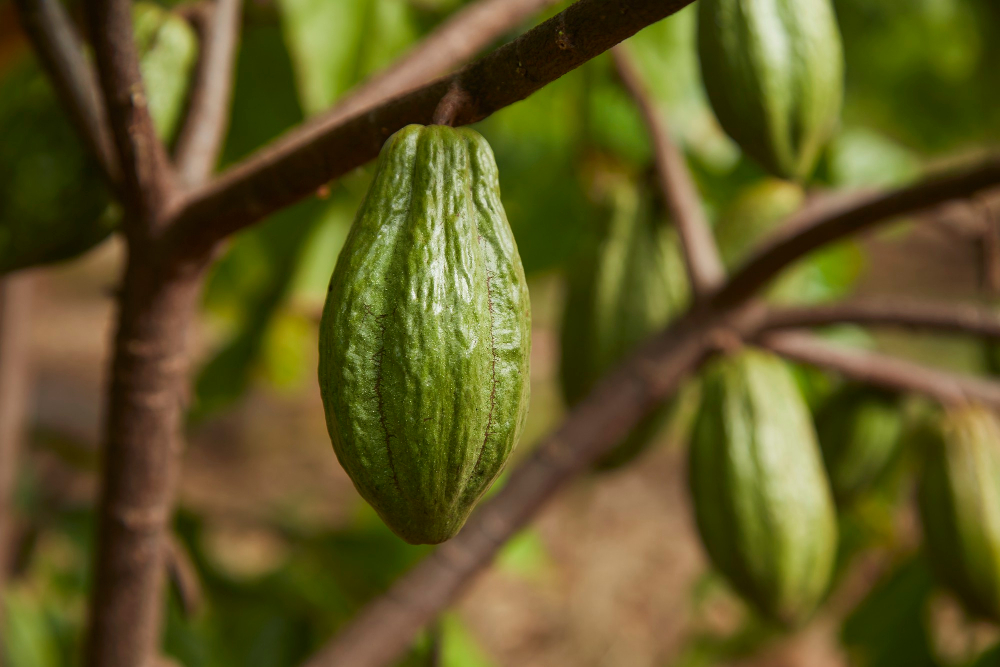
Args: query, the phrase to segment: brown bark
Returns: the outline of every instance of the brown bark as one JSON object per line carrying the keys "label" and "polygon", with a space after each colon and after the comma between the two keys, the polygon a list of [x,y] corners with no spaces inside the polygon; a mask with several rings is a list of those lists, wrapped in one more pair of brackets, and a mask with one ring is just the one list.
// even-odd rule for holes
{"label": "brown bark", "polygon": [[[32,276],[24,273],[0,278],[0,600],[4,591],[8,569],[11,563],[14,532],[14,511],[12,505],[19,455],[25,435],[30,383],[29,339],[31,284]],[[3,605],[0,603],[0,665],[3,661]]]}
{"label": "brown bark", "polygon": [[197,307],[202,271],[194,268],[182,273],[167,273],[157,265],[157,259],[132,245],[120,299],[119,326],[115,340],[105,431],[105,442],[95,578],[85,664],[91,667],[132,667],[145,665],[158,652],[165,551],[180,460],[181,439],[179,434],[187,376],[187,334]]}

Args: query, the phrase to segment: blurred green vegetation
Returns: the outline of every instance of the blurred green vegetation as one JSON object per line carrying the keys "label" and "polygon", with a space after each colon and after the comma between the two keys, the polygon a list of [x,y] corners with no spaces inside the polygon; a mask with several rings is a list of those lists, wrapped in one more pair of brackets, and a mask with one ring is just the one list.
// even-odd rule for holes
{"label": "blurred green vegetation", "polygon": [[[823,157],[814,186],[853,187],[907,183],[934,161],[1000,142],[1000,5],[995,0],[835,0],[847,58],[846,105],[841,129]],[[345,528],[320,530],[277,517],[258,528],[279,544],[284,557],[266,573],[239,577],[212,559],[204,546],[213,527],[189,509],[177,516],[176,535],[191,557],[204,588],[205,604],[192,618],[184,615],[176,593],[170,597],[164,651],[187,667],[296,665],[365,604],[428,552],[399,541],[365,507]],[[336,258],[371,174],[367,166],[236,237],[214,268],[204,296],[204,313],[213,347],[198,371],[189,423],[193,430],[241,400],[253,385],[293,389],[313,381],[314,322]],[[601,223],[600,190],[609,173],[649,188],[650,147],[640,114],[617,79],[607,54],[477,125],[496,153],[504,202],[533,289],[577,259]],[[247,4],[237,70],[232,119],[222,161],[228,166],[331,104],[372,73],[387,65],[466,2],[459,0],[281,0]],[[892,565],[875,588],[847,613],[840,639],[855,664],[878,667],[1000,663],[1000,647],[957,663],[936,655],[927,613],[935,590],[923,560],[892,526],[906,501],[911,461],[904,456],[874,491],[842,511],[841,569],[872,549],[890,554]],[[33,59],[22,47],[13,58],[0,59],[0,234],[17,215],[90,226],[110,201]],[[76,664],[86,607],[93,516],[87,507],[61,505],[48,498],[41,479],[23,478],[18,505],[30,532],[16,578],[4,596],[6,657],[8,667],[51,667]],[[721,219],[768,178],[721,132],[706,102],[694,49],[694,13],[690,8],[637,34],[626,44],[672,131],[684,149],[712,220]],[[194,35],[162,6],[141,17],[137,37],[152,54],[143,64],[160,135],[170,138],[183,112],[183,75],[195,58]],[[867,262],[855,244],[842,244],[804,260],[790,275],[802,283],[774,291],[810,301],[827,300],[849,294]],[[751,655],[774,639],[775,631],[747,614],[735,632],[696,632],[672,665],[709,665]],[[445,667],[476,667],[495,664],[455,614],[446,614],[431,635],[420,638],[404,665],[425,665],[438,642]],[[551,579],[550,557],[539,535],[529,530],[506,546],[497,566],[525,579]],[[693,617],[726,590],[710,575],[689,597]],[[814,410],[837,385],[823,374],[801,371]],[[73,447],[61,450],[67,466],[74,466]],[[535,321],[552,320],[552,313],[538,312]]]}

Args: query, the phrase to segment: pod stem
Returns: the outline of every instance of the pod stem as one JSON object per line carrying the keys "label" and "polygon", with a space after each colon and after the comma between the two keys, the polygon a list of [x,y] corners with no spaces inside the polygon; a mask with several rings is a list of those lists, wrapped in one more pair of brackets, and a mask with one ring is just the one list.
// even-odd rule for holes
{"label": "pod stem", "polygon": [[456,126],[456,121],[463,112],[467,111],[472,98],[456,79],[451,85],[446,93],[441,99],[434,112],[431,124],[437,125]]}

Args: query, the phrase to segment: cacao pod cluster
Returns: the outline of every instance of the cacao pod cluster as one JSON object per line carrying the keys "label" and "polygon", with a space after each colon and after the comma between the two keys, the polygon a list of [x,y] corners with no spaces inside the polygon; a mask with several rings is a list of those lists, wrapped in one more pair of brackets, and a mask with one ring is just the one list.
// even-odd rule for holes
{"label": "cacao pod cluster", "polygon": [[523,428],[529,399],[530,303],[522,265],[500,198],[497,168],[487,141],[472,129],[409,125],[389,138],[381,151],[371,186],[358,212],[331,279],[320,328],[319,380],[329,431],[337,457],[359,491],[394,532],[409,543],[440,543],[456,534],[479,499],[500,474]]}
{"label": "cacao pod cluster", "polygon": [[[666,326],[687,305],[688,285],[676,231],[663,215],[657,215],[653,198],[634,184],[624,181],[611,191],[611,214],[598,239],[570,274],[562,325],[560,376],[562,391],[567,404],[574,405],[588,394],[596,382],[645,339]],[[669,412],[669,405],[664,405],[642,421],[626,439],[596,463],[598,470],[616,468],[628,462],[644,450],[655,437]]]}

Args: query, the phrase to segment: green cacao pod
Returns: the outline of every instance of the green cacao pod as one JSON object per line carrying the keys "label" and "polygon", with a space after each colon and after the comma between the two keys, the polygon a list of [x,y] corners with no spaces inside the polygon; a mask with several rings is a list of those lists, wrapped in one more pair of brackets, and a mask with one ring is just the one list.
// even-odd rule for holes
{"label": "green cacao pod", "polygon": [[[676,232],[663,217],[655,214],[651,198],[642,194],[631,184],[621,184],[612,191],[610,219],[599,240],[571,272],[561,331],[562,335],[560,377],[564,397],[568,405],[574,405],[585,397],[597,381],[643,340],[668,324],[687,303],[688,287]],[[640,423],[625,440],[596,463],[598,470],[619,467],[636,457],[656,435],[669,411],[669,406],[662,406]]]}
{"label": "green cacao pod", "polygon": [[[106,188],[96,161],[87,153],[43,73],[32,61],[12,68],[0,82],[0,202],[0,274],[31,266],[64,260],[79,255],[105,239],[118,224],[120,213],[111,203],[111,194]],[[181,117],[198,48],[196,35],[185,19],[152,3],[138,2],[133,6],[133,23],[150,111],[160,138],[169,142]]]}
{"label": "green cacao pod", "polygon": [[816,428],[826,467],[835,497],[840,504],[848,503],[869,488],[887,468],[899,450],[904,423],[898,396],[863,385],[849,384],[839,389],[823,406],[816,418]]}
{"label": "green cacao pod", "polygon": [[339,460],[359,491],[395,533],[410,543],[440,543],[456,534],[481,496],[499,475],[522,430],[527,411],[529,386],[530,304],[521,261],[500,198],[497,170],[492,152],[484,138],[470,129],[409,125],[389,138],[380,153],[373,181],[340,254],[329,288],[320,328],[319,379],[329,432]]}
{"label": "green cacao pod", "polygon": [[701,402],[694,426],[689,461],[689,478],[698,530],[711,561],[737,591],[763,615],[786,625],[797,625],[812,612],[824,594],[831,578],[837,544],[836,512],[810,415],[787,366],[773,354],[746,348],[738,353],[712,361],[705,370]]}
{"label": "green cacao pod", "polygon": [[927,458],[920,485],[919,502],[927,551],[938,578],[954,591],[970,612],[1000,622],[1000,424],[994,414],[982,407],[968,406],[951,410],[929,431]]}
{"label": "green cacao pod", "polygon": [[812,172],[821,149],[830,137],[838,121],[843,93],[843,53],[835,15],[829,0],[700,0],[699,5],[698,49],[704,85],[719,122],[743,150],[776,176],[803,181]]}

